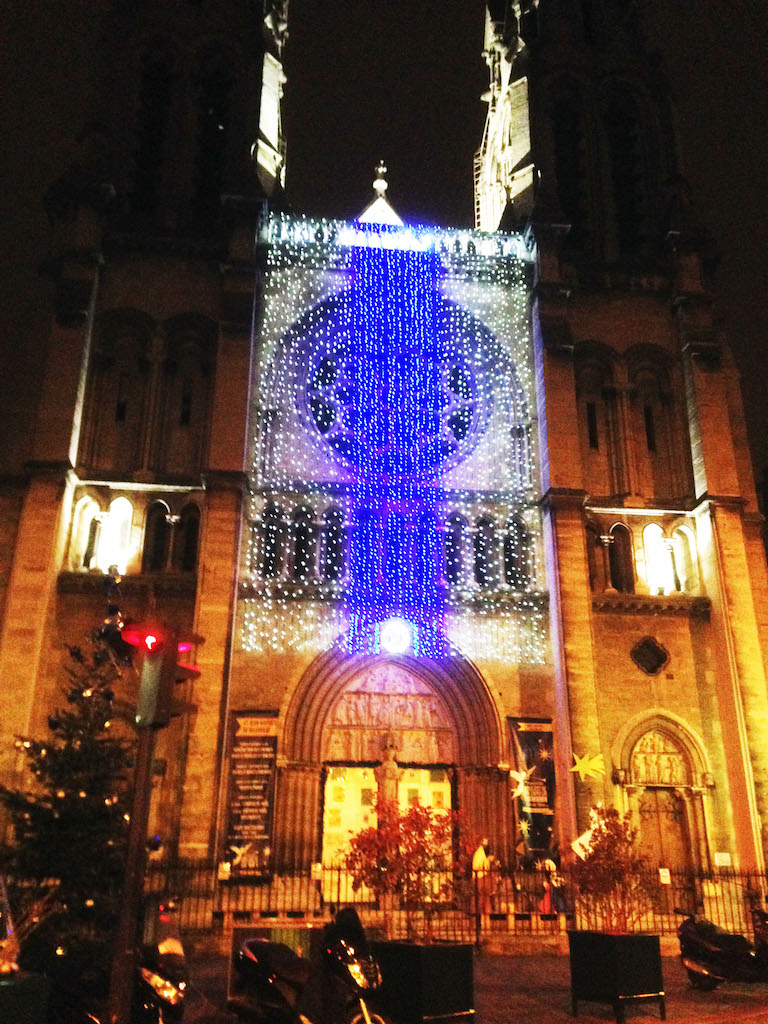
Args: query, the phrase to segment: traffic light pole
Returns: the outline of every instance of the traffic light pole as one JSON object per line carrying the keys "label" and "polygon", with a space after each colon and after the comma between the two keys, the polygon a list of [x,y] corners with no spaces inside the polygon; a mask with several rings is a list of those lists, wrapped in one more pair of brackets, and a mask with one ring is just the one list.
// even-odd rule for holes
{"label": "traffic light pole", "polygon": [[110,980],[109,1001],[109,1024],[130,1024],[131,1005],[136,967],[136,943],[140,904],[142,900],[145,862],[156,732],[152,727],[139,728],[132,804],[125,865],[125,872]]}
{"label": "traffic light pole", "polygon": [[124,879],[110,980],[109,1003],[109,1024],[130,1024],[131,1003],[135,979],[137,934],[143,893],[147,835],[150,809],[156,730],[167,725],[173,714],[173,691],[176,681],[199,676],[199,669],[178,662],[179,651],[190,651],[192,645],[203,642],[203,638],[192,634],[182,637],[177,625],[162,624],[159,628],[147,624],[122,631],[122,638],[128,643],[144,649],[139,676],[136,722],[138,729],[138,740],[133,794],[126,854]]}

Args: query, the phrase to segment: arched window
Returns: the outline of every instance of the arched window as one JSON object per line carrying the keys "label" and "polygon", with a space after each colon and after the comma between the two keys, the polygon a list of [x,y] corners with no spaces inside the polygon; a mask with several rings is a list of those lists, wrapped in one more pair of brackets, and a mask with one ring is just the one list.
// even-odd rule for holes
{"label": "arched window", "polygon": [[226,152],[231,113],[231,98],[233,83],[230,59],[217,48],[200,53],[194,77],[196,97],[198,129],[197,150],[195,166],[194,203],[197,212],[204,215],[215,214],[219,207],[223,183]]}
{"label": "arched window", "polygon": [[586,160],[584,119],[581,104],[573,96],[565,95],[564,90],[551,107],[551,117],[554,151],[554,170],[559,204],[571,225],[566,243],[569,248],[579,251],[590,251],[592,247]]}
{"label": "arched window", "polygon": [[676,590],[674,568],[671,554],[671,544],[664,536],[662,528],[657,524],[648,524],[643,531],[643,543],[645,558],[647,583],[651,594],[656,595],[670,594]]}
{"label": "arched window", "polygon": [[209,416],[217,333],[214,321],[196,314],[179,314],[164,323],[167,356],[163,368],[162,418],[157,418],[162,432],[155,446],[160,467],[165,472],[181,475],[200,472]]}
{"label": "arched window", "polygon": [[588,523],[586,527],[586,547],[589,575],[589,581],[591,590],[599,593],[604,591],[606,585],[604,563],[603,544],[599,528],[593,523]]}
{"label": "arched window", "polygon": [[343,577],[345,566],[345,545],[343,513],[339,510],[334,508],[328,510],[324,515],[323,538],[324,538],[322,568],[322,575],[325,580],[336,581]]}
{"label": "arched window", "polygon": [[461,516],[454,514],[448,520],[445,527],[445,540],[444,549],[445,553],[444,572],[446,581],[453,586],[457,586],[462,582],[463,570],[463,546],[464,532],[466,525],[465,521]]}
{"label": "arched window", "polygon": [[697,562],[695,537],[691,529],[682,525],[674,530],[672,538],[672,547],[676,584],[679,590],[688,594],[697,592],[699,587],[699,578]]}
{"label": "arched window", "polygon": [[476,583],[481,587],[487,587],[493,585],[496,581],[496,567],[495,563],[496,545],[495,527],[491,517],[483,516],[477,520],[474,539],[474,574]]}
{"label": "arched window", "polygon": [[513,516],[508,522],[503,544],[504,579],[506,584],[514,590],[529,590],[531,582],[531,548],[530,539],[527,528],[519,516]]}
{"label": "arched window", "polygon": [[171,533],[171,527],[168,520],[169,510],[168,506],[162,501],[158,501],[149,506],[147,513],[142,558],[142,572],[163,572],[167,567]]}
{"label": "arched window", "polygon": [[621,453],[617,425],[615,390],[613,384],[613,364],[608,355],[601,349],[588,343],[577,346],[575,357],[575,370],[580,448],[585,487],[591,495],[609,496],[624,491]]}
{"label": "arched window", "polygon": [[372,586],[380,575],[379,547],[380,533],[379,524],[375,514],[370,509],[361,509],[358,515],[356,531],[355,546],[351,559],[356,568],[357,579],[361,581],[363,591]]}
{"label": "arched window", "polygon": [[70,547],[69,564],[72,571],[88,570],[94,567],[98,548],[101,529],[101,522],[100,509],[94,500],[88,497],[83,497],[77,503],[73,514]]}
{"label": "arched window", "polygon": [[639,346],[627,355],[631,388],[631,432],[639,493],[648,498],[661,499],[661,503],[669,503],[691,493],[690,449],[678,400],[682,385],[674,386],[674,367],[665,353],[650,346]]}
{"label": "arched window", "polygon": [[262,575],[267,579],[272,579],[279,575],[281,569],[283,556],[282,547],[285,527],[281,509],[274,505],[268,505],[262,517]]}
{"label": "arched window", "polygon": [[143,55],[137,122],[136,143],[130,200],[134,212],[149,216],[155,212],[162,198],[163,184],[163,175],[168,143],[167,137],[174,80],[176,55],[170,45],[163,41],[155,41]]}
{"label": "arched window", "polygon": [[647,184],[640,137],[640,122],[636,102],[627,89],[616,87],[608,97],[604,107],[603,115],[611,172],[616,242],[619,253],[636,253],[643,245],[647,228]]}
{"label": "arched window", "polygon": [[611,531],[612,542],[609,547],[609,562],[611,585],[616,591],[627,593],[633,593],[635,589],[633,556],[631,535],[628,529],[621,524],[616,524]]}
{"label": "arched window", "polygon": [[409,568],[407,554],[407,547],[404,517],[397,513],[392,512],[387,515],[385,537],[385,577],[390,580],[401,580],[408,575]]}
{"label": "arched window", "polygon": [[129,500],[120,496],[111,502],[108,515],[104,518],[99,542],[97,559],[98,567],[108,573],[115,567],[118,573],[124,574],[133,552],[131,544],[131,532],[133,508]]}
{"label": "arched window", "polygon": [[315,561],[316,535],[312,511],[308,508],[303,506],[296,509],[293,519],[293,556],[292,575],[295,580],[308,581],[314,577]]}
{"label": "arched window", "polygon": [[177,532],[174,544],[173,560],[175,569],[182,572],[193,572],[197,569],[200,519],[200,512],[198,506],[194,503],[189,503],[183,508],[176,527]]}
{"label": "arched window", "polygon": [[85,411],[78,459],[82,464],[101,469],[126,473],[135,471],[143,466],[143,441],[148,408],[149,362],[147,358],[155,325],[151,319],[135,309],[108,310],[99,316],[96,324]]}
{"label": "arched window", "polygon": [[423,593],[437,582],[442,553],[440,549],[440,540],[435,517],[431,512],[425,512],[420,517],[417,528],[415,557],[413,572],[417,587]]}

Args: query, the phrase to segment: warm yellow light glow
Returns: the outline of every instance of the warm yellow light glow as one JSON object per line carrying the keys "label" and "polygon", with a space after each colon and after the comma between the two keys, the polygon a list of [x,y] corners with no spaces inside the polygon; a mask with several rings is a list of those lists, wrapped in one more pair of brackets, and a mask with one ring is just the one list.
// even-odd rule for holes
{"label": "warm yellow light glow", "polygon": [[651,595],[660,595],[669,594],[675,592],[674,572],[669,543],[665,538],[661,527],[657,524],[648,524],[643,531],[643,544],[645,553],[646,573],[646,578]]}
{"label": "warm yellow light glow", "polygon": [[131,503],[123,496],[112,501],[108,515],[102,517],[101,535],[99,540],[97,564],[103,572],[107,572],[115,565],[119,573],[124,574],[133,551],[131,544],[131,529],[133,510]]}

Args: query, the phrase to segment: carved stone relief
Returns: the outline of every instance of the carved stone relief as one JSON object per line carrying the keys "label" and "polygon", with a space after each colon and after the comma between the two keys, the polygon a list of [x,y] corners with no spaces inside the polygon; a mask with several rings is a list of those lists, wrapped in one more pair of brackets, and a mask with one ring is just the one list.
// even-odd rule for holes
{"label": "carved stone relief", "polygon": [[690,784],[689,771],[684,754],[672,738],[666,734],[656,731],[650,731],[641,737],[633,749],[631,759],[631,777],[634,784],[649,786],[684,786]]}
{"label": "carved stone relief", "polygon": [[455,739],[443,703],[423,681],[401,666],[386,663],[373,667],[362,676],[355,679],[340,697],[330,714],[324,733],[324,759],[346,761],[380,761],[385,737],[390,733],[400,761],[420,764],[450,763],[456,760]]}

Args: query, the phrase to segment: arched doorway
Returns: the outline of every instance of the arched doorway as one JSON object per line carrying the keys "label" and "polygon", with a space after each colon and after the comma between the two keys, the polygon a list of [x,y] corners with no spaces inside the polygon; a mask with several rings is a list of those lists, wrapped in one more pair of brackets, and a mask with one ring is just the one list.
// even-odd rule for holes
{"label": "arched doorway", "polygon": [[427,682],[406,666],[390,661],[376,662],[369,665],[342,691],[328,715],[323,736],[323,761],[327,768],[323,797],[322,834],[322,858],[324,863],[332,862],[341,852],[350,833],[375,822],[375,805],[378,792],[377,776],[373,766],[381,761],[386,747],[393,748],[401,773],[398,786],[398,801],[403,808],[417,801],[423,805],[450,809],[453,804],[452,787],[453,771],[448,767],[456,764],[457,744],[444,703]]}
{"label": "arched doorway", "polygon": [[621,765],[617,780],[622,787],[624,806],[633,812],[640,848],[649,866],[669,868],[673,871],[688,871],[708,866],[709,856],[705,805],[707,790],[703,780],[711,777],[702,743],[685,724],[669,713],[653,712],[635,717],[624,729],[614,748],[616,763]]}
{"label": "arched doorway", "polygon": [[398,797],[403,807],[414,798],[425,804],[461,807],[470,831],[490,832],[503,859],[507,857],[511,831],[507,773],[500,768],[503,735],[499,715],[485,682],[473,666],[459,657],[439,661],[408,657],[352,657],[338,647],[318,657],[299,682],[286,710],[277,792],[274,852],[277,866],[304,869],[321,858],[332,859],[351,830],[372,823],[377,787],[374,770],[383,760],[385,745],[393,745],[399,766],[403,769]]}
{"label": "arched doorway", "polygon": [[692,784],[690,764],[679,744],[666,732],[653,728],[640,737],[632,750],[630,769],[633,784],[637,786],[636,801],[639,823],[639,842],[641,850],[649,864],[662,866],[677,870],[690,870],[695,864],[685,794]]}

